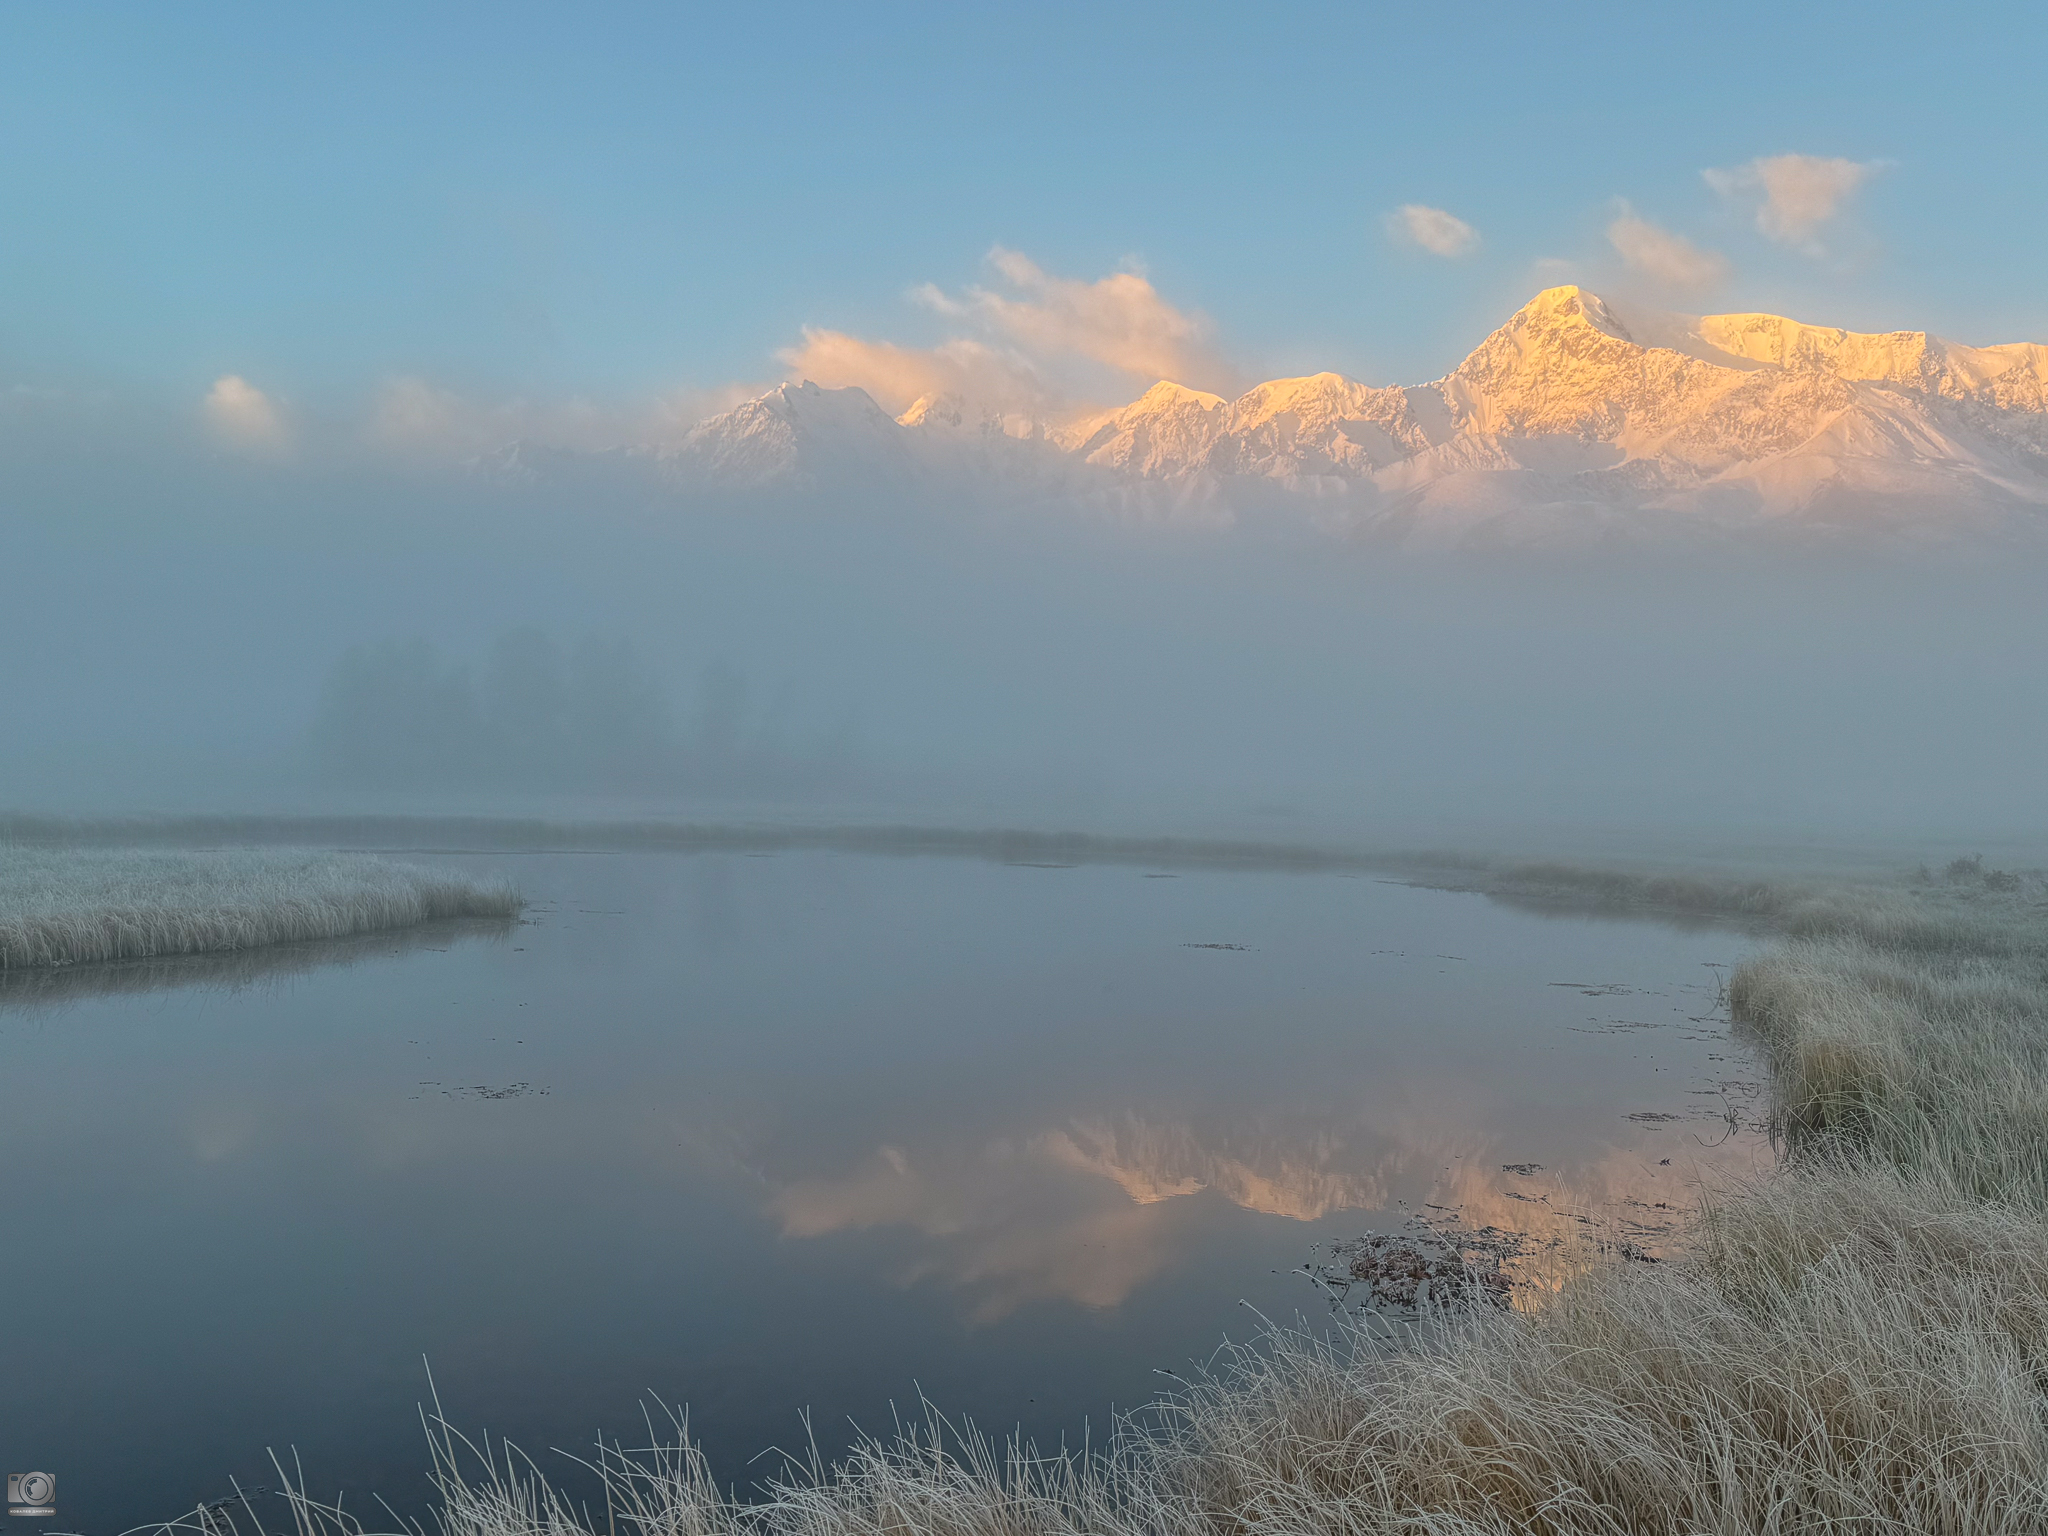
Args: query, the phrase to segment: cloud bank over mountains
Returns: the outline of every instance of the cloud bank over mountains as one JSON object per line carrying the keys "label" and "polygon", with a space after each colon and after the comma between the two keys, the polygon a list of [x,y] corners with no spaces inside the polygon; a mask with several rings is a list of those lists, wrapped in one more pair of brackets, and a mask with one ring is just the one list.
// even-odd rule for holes
{"label": "cloud bank over mountains", "polygon": [[1209,321],[1169,304],[1141,271],[1124,270],[1091,282],[1054,276],[1020,253],[997,246],[987,259],[996,284],[951,294],[928,282],[913,291],[914,300],[956,331],[930,348],[906,347],[827,329],[806,328],[801,343],[778,353],[793,382],[812,381],[826,388],[860,388],[895,415],[924,397],[954,396],[973,401],[978,412],[1039,417],[1058,412],[1075,399],[1096,398],[1160,378],[1182,379],[1198,387],[1227,388],[1237,376],[1214,348]]}

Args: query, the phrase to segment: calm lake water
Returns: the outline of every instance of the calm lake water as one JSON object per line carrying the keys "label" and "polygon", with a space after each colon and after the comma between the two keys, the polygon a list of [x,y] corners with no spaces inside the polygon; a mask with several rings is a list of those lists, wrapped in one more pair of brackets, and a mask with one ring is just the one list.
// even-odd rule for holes
{"label": "calm lake water", "polygon": [[175,970],[125,992],[0,1002],[4,1099],[0,1269],[10,1368],[0,1403],[0,1458],[58,1474],[60,1528],[103,1536],[275,1478],[264,1452],[297,1447],[315,1492],[424,1512],[423,1358],[457,1424],[506,1436],[546,1464],[603,1432],[638,1440],[644,1397],[685,1406],[725,1479],[748,1483],[765,1447],[801,1445],[805,1406],[826,1449],[925,1397],[984,1426],[1072,1441],[1259,1320],[1328,1313],[1299,1267],[1321,1245],[1432,1203],[1505,1227],[1575,1208],[1654,1240],[1703,1167],[1757,1159],[1756,1137],[1717,1144],[1757,1077],[1715,1004],[1716,979],[1750,947],[1733,932],[1528,913],[1486,899],[1352,876],[788,854],[476,856],[441,860],[516,878],[536,905],[509,934],[435,933],[298,956],[269,975]]}

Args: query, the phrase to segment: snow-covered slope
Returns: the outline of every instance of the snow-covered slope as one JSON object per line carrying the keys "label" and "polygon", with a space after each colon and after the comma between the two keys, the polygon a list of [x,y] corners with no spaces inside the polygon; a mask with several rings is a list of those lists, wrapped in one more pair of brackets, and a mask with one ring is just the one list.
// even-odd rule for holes
{"label": "snow-covered slope", "polygon": [[1230,405],[1220,397],[1162,380],[1130,405],[1094,422],[1061,434],[1054,440],[1084,461],[1104,469],[1142,477],[1169,476],[1206,468],[1210,454],[1228,428]]}
{"label": "snow-covered slope", "polygon": [[1575,286],[1540,292],[1441,380],[1415,387],[1371,387],[1332,373],[1265,382],[1233,400],[1161,380],[1129,405],[1056,428],[988,413],[955,396],[926,397],[894,421],[863,392],[791,384],[698,426],[670,458],[703,478],[726,484],[825,483],[835,476],[945,475],[1005,488],[1116,488],[1126,498],[1152,485],[1185,501],[1194,487],[1216,500],[1270,505],[1276,491],[1344,497],[1358,519],[1414,527],[1538,529],[1590,518],[1606,526],[1860,516],[1881,524],[2014,518],[2048,523],[2048,345],[1963,346],[1913,331],[1868,336],[1756,313],[1698,317],[1629,312]]}
{"label": "snow-covered slope", "polygon": [[1944,502],[1960,513],[2048,508],[2048,402],[2042,386],[2048,347],[1965,348],[1920,334],[1860,335],[1762,315],[1627,318],[1597,297],[1573,287],[1542,292],[1431,390],[1441,396],[1457,430],[1446,442],[1375,476],[1380,489],[1438,507],[1475,496],[1475,487],[1437,484],[1479,469],[1524,477],[1517,501],[1636,507],[1644,512],[1711,513],[1722,519],[1847,510],[1847,504],[1908,499],[1935,513]]}
{"label": "snow-covered slope", "polygon": [[826,485],[849,476],[863,480],[911,472],[916,460],[902,428],[862,389],[825,389],[807,381],[783,386],[695,425],[678,445],[660,455],[663,466],[681,478],[724,486],[755,488],[779,485]]}

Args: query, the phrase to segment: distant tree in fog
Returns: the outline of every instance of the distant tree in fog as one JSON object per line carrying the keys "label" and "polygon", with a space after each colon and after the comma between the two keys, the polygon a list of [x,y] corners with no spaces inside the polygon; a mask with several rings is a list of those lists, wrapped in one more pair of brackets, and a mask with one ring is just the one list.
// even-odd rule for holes
{"label": "distant tree in fog", "polygon": [[630,641],[585,636],[569,658],[565,721],[572,741],[599,745],[612,771],[636,783],[666,771],[673,762],[676,748],[668,700],[660,686],[648,671]]}
{"label": "distant tree in fog", "polygon": [[310,739],[315,760],[327,774],[343,781],[377,787],[402,787],[461,777],[479,769],[482,732],[473,686],[465,668],[444,662],[431,642],[422,638],[354,647],[335,665],[323,687]]}
{"label": "distant tree in fog", "polygon": [[445,659],[428,640],[389,641],[353,648],[338,661],[322,691],[310,739],[315,762],[328,777],[369,787],[467,785],[566,790],[644,789],[673,773],[677,757],[666,701],[628,642],[587,637],[569,654],[540,629],[505,632],[491,647],[479,681],[467,666]]}
{"label": "distant tree in fog", "polygon": [[321,692],[309,742],[315,766],[329,780],[370,788],[474,787],[573,792],[705,791],[728,795],[813,787],[845,777],[855,752],[847,726],[823,734],[809,747],[789,745],[774,718],[756,719],[745,676],[721,661],[704,668],[687,728],[678,732],[665,692],[629,641],[586,636],[568,651],[542,629],[522,628],[500,634],[475,672],[422,638],[357,646],[338,660]]}
{"label": "distant tree in fog", "polygon": [[575,747],[568,735],[568,682],[559,649],[551,638],[539,630],[527,628],[501,634],[491,647],[484,669],[479,707],[490,757],[521,781],[554,787],[569,777]]}

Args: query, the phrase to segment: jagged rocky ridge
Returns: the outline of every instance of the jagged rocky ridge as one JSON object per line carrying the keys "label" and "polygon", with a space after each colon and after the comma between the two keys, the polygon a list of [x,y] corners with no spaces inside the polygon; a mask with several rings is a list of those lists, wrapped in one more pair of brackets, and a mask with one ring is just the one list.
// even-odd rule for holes
{"label": "jagged rocky ridge", "polygon": [[1415,387],[1371,387],[1332,373],[1264,382],[1233,401],[1162,380],[1124,408],[1061,425],[981,413],[957,397],[927,397],[893,420],[863,391],[792,383],[701,423],[658,460],[679,481],[733,488],[936,480],[995,491],[1106,494],[1171,506],[1237,510],[1306,495],[1344,519],[1437,530],[1653,522],[1722,525],[1774,519],[1849,519],[1882,526],[1977,526],[1996,519],[2048,526],[2048,346],[2022,343],[1976,349],[1912,331],[1867,336],[1757,313],[1694,317],[1628,313],[1575,286],[1543,291],[1441,380]]}

